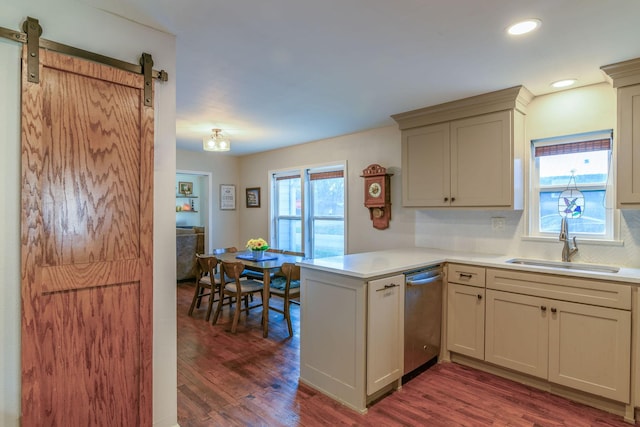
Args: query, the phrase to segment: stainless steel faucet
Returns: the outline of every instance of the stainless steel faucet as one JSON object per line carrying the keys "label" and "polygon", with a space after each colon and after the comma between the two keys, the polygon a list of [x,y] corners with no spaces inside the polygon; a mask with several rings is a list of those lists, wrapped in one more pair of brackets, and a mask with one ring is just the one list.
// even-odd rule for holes
{"label": "stainless steel faucet", "polygon": [[575,235],[572,240],[574,245],[571,245],[571,241],[569,238],[568,225],[566,217],[562,217],[561,223],[561,227],[559,236],[559,240],[563,242],[562,259],[563,262],[570,262],[572,257],[578,250],[577,242]]}

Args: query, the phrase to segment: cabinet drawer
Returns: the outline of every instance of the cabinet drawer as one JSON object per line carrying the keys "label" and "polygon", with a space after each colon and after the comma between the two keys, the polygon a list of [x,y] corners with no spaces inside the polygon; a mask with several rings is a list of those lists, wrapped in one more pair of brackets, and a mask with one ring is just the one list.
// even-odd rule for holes
{"label": "cabinet drawer", "polygon": [[447,278],[448,282],[456,283],[479,287],[485,287],[485,268],[481,267],[457,264],[448,264],[448,273]]}
{"label": "cabinet drawer", "polygon": [[533,273],[509,270],[487,269],[486,274],[487,288],[566,301],[627,310],[631,310],[631,287],[627,285],[611,283],[606,281],[556,275]]}

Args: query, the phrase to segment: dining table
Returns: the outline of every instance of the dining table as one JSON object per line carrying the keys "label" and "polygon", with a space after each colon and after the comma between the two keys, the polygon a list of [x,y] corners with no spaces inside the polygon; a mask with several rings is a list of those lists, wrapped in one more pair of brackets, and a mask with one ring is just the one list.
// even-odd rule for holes
{"label": "dining table", "polygon": [[294,255],[272,252],[266,252],[263,259],[256,259],[252,251],[242,251],[240,252],[228,252],[215,254],[219,261],[232,262],[243,262],[247,270],[259,272],[263,273],[263,291],[262,295],[263,309],[262,315],[263,333],[263,337],[268,337],[269,302],[270,294],[270,285],[271,273],[276,271],[285,263],[296,263],[302,261],[303,257]]}

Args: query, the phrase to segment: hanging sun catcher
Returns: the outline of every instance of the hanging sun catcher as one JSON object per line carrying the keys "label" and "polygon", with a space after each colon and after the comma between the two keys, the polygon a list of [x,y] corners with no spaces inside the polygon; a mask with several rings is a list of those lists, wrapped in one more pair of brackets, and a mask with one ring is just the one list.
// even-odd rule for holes
{"label": "hanging sun catcher", "polygon": [[[558,212],[561,217],[572,218],[580,218],[584,211],[585,200],[582,192],[577,187],[575,179],[575,170],[572,170],[570,179],[565,190],[560,195],[558,201]],[[570,186],[573,180],[573,187]]]}

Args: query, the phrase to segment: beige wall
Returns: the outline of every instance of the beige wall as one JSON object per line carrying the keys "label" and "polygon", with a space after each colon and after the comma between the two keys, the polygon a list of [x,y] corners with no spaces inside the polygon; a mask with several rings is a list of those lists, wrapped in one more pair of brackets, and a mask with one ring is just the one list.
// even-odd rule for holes
{"label": "beige wall", "polygon": [[[155,124],[154,207],[154,238],[153,405],[153,421],[156,426],[177,426],[176,352],[175,233],[174,229],[175,129],[175,37],[89,7],[84,2],[57,0],[25,0],[10,2],[3,0],[0,26],[18,31],[27,15],[40,20],[45,38],[135,63],[143,52],[151,53],[157,68],[165,69],[170,75],[169,82],[156,84],[155,110],[157,119]],[[0,336],[0,425],[4,427],[18,426],[20,413],[20,200],[20,45],[2,38],[0,42],[0,137],[0,160],[2,205],[0,223]]]}
{"label": "beige wall", "polygon": [[[240,213],[240,239],[243,243],[250,238],[260,236],[267,238],[269,231],[269,171],[347,161],[347,253],[411,246],[414,244],[414,211],[401,207],[401,167],[400,133],[396,126],[385,127],[296,146],[242,157],[240,163],[240,191],[242,196]],[[387,168],[389,173],[394,174],[391,178],[392,219],[387,230],[375,230],[369,217],[369,212],[364,206],[364,181],[360,176],[364,168],[373,163],[377,163]],[[262,196],[261,209],[245,209],[244,192],[247,187],[260,187]]]}
{"label": "beige wall", "polygon": [[[210,247],[217,248],[235,246],[239,248],[244,246],[239,236],[240,224],[240,210],[244,209],[244,191],[239,188],[239,170],[240,158],[223,153],[219,153],[198,151],[176,150],[176,166],[179,171],[203,172],[210,173],[212,178],[212,183],[209,196],[211,217],[207,228],[211,230],[209,234]],[[236,210],[220,210],[220,184],[231,184],[236,185]]]}

